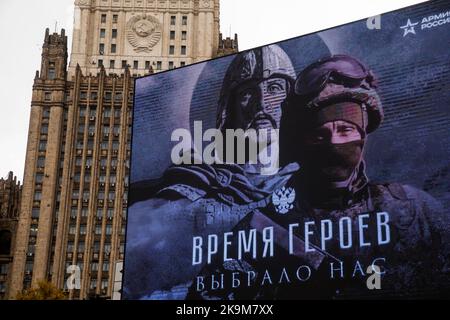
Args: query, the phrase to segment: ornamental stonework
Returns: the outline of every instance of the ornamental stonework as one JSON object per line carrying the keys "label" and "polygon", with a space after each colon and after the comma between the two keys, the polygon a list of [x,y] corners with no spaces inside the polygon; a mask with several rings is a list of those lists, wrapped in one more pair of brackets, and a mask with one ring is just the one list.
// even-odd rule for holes
{"label": "ornamental stonework", "polygon": [[161,38],[162,30],[161,24],[158,19],[150,15],[144,14],[140,14],[142,15],[137,15],[131,18],[127,24],[127,38],[129,42],[134,48],[134,52],[151,52],[154,46],[159,42]]}

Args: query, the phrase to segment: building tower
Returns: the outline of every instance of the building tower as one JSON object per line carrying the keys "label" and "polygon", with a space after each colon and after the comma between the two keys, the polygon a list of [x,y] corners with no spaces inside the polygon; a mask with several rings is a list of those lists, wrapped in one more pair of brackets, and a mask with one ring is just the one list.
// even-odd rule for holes
{"label": "building tower", "polygon": [[[37,285],[39,281],[47,280],[68,291],[70,299],[85,299],[95,296],[112,297],[115,268],[123,258],[126,219],[134,77],[178,67],[211,58],[223,53],[223,48],[219,51],[219,0],[76,0],[71,61],[67,66],[67,38],[63,29],[60,34],[46,32],[43,48],[41,70],[37,73],[34,81],[21,207],[11,273],[11,283],[8,298],[13,299],[25,288]],[[67,287],[67,280],[79,277],[79,285]]]}
{"label": "building tower", "polygon": [[6,179],[1,178],[0,181],[0,300],[4,299],[8,294],[10,274],[10,266],[13,259],[14,243],[20,207],[21,185],[10,171]]}

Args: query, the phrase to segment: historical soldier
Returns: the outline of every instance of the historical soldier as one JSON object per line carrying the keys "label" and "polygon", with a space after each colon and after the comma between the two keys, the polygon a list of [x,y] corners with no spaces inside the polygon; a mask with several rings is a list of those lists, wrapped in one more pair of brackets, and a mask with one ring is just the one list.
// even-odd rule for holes
{"label": "historical soldier", "polygon": [[[221,165],[195,165],[173,166],[165,173],[157,195],[148,200],[134,204],[130,210],[127,244],[127,255],[134,257],[127,260],[127,269],[136,272],[144,272],[141,277],[135,277],[137,283],[131,283],[134,292],[140,291],[144,294],[151,294],[154,290],[163,288],[168,289],[175,284],[189,286],[188,282],[200,271],[192,268],[191,255],[192,235],[208,232],[222,233],[233,228],[241,219],[258,207],[265,207],[272,192],[285,183],[298,168],[296,164],[285,167],[282,171],[270,176],[260,176],[261,165],[248,163],[244,165],[225,164]],[[279,129],[282,113],[281,106],[292,89],[295,78],[295,72],[289,57],[278,45],[272,45],[238,54],[229,67],[225,76],[219,102],[217,128],[223,131],[227,129],[259,130],[264,129]],[[159,279],[148,278],[150,274],[159,274]],[[146,265],[149,269],[139,270],[141,265]],[[271,147],[270,140],[267,148]]]}

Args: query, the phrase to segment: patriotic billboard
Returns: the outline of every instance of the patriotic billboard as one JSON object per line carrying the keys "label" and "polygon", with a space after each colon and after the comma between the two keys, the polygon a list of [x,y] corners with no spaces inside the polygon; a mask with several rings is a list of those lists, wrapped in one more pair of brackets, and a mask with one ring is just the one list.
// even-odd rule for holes
{"label": "patriotic billboard", "polygon": [[425,3],[327,30],[181,68],[137,79],[135,89],[130,190],[122,298],[150,300],[225,300],[407,298],[440,297],[450,291],[450,6],[449,1],[430,1]]}

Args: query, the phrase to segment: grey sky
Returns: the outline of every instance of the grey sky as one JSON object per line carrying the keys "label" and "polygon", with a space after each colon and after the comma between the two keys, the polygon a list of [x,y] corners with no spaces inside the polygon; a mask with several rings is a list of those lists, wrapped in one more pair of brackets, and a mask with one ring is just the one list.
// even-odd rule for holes
{"label": "grey sky", "polygon": [[[0,41],[2,48],[0,55],[0,122],[0,176],[6,176],[11,169],[21,181],[23,175],[32,88],[35,71],[40,69],[40,61],[41,49],[45,31],[48,26],[54,32],[56,20],[58,30],[65,28],[69,36],[69,49],[70,51],[74,0],[0,0]],[[240,49],[243,50],[320,30],[421,2],[424,0],[316,0],[312,1],[300,0],[279,0],[275,2],[267,0],[221,0],[221,28],[225,37],[238,32]]]}

